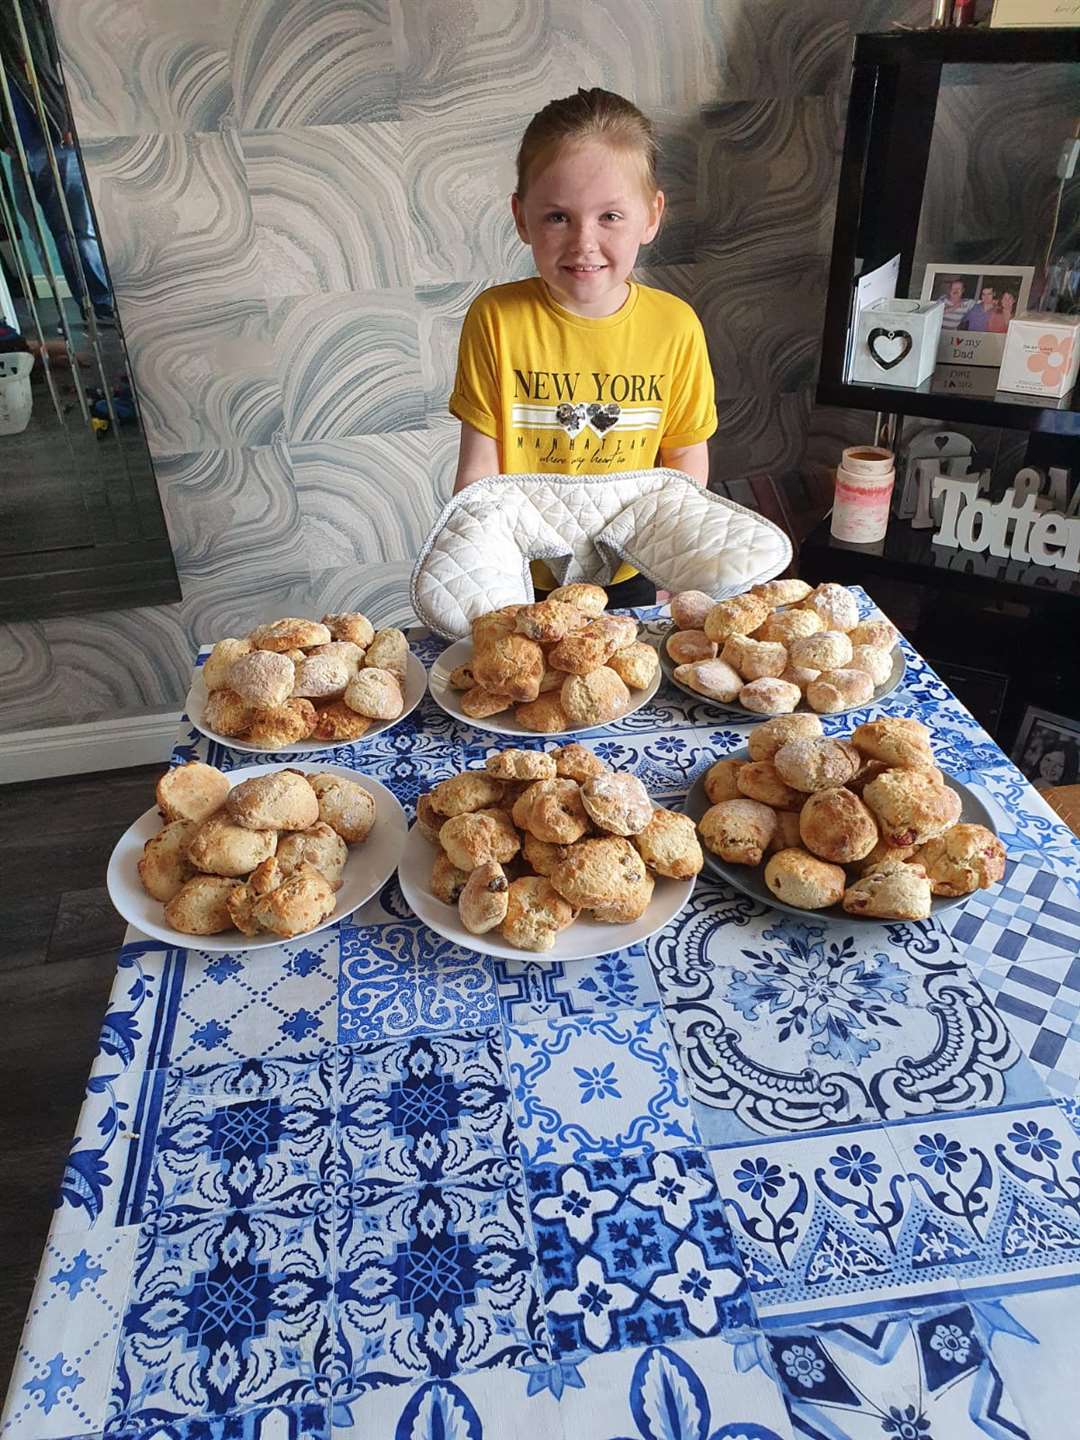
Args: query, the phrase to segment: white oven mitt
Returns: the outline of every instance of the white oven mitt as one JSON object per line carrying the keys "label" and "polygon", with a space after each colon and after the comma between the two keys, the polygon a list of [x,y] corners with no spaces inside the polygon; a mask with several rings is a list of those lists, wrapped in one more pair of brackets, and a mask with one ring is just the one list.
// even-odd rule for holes
{"label": "white oven mitt", "polygon": [[651,468],[606,475],[568,477],[534,474],[490,477],[476,482],[450,499],[423,545],[412,575],[411,598],[418,620],[447,639],[467,637],[472,619],[488,610],[534,600],[529,561],[543,559],[561,585],[581,580],[607,585],[625,560],[660,587],[674,592],[695,588],[720,599],[772,578],[786,568],[792,557],[791,541],[776,524],[737,504],[700,488],[679,470]]}

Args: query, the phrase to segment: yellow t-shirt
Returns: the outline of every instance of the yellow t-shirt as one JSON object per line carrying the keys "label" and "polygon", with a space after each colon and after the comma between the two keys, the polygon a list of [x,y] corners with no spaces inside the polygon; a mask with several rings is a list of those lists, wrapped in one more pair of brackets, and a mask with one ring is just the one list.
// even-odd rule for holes
{"label": "yellow t-shirt", "polygon": [[[537,277],[488,289],[475,300],[466,315],[460,340],[457,373],[449,407],[455,417],[498,441],[501,473],[602,474],[656,465],[661,448],[683,448],[707,439],[716,430],[715,388],[702,327],[693,310],[676,296],[631,282],[628,299],[614,315],[598,318],[578,316],[554,302],[541,279]],[[557,583],[547,567],[536,561],[532,570],[539,589],[551,588]],[[614,577],[614,584],[637,573],[625,564]]]}

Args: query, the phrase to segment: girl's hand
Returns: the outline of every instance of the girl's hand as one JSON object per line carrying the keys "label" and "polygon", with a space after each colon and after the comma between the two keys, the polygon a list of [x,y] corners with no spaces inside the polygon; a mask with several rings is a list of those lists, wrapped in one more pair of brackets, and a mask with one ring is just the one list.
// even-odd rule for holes
{"label": "girl's hand", "polygon": [[457,472],[452,493],[456,494],[477,480],[500,473],[498,446],[495,439],[484,434],[465,422],[461,422],[461,431]]}
{"label": "girl's hand", "polygon": [[708,482],[709,462],[707,442],[703,441],[687,447],[672,449],[661,448],[661,461],[664,466],[682,471],[695,483],[704,488]]}

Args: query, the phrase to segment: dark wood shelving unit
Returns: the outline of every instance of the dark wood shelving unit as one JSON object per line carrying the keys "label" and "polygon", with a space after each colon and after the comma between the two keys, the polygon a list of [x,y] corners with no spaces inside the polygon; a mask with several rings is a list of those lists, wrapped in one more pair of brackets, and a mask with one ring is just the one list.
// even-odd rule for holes
{"label": "dark wood shelving unit", "polygon": [[1045,453],[1060,453],[1062,440],[1069,449],[1080,436],[1080,385],[1068,409],[1027,403],[1023,397],[982,397],[944,393],[923,386],[916,389],[851,383],[844,379],[844,362],[857,257],[867,273],[900,252],[897,295],[908,294],[943,66],[1080,63],[1080,29],[983,29],[967,28],[866,34],[855,37],[851,89],[839,184],[817,396],[818,404],[1032,432]]}

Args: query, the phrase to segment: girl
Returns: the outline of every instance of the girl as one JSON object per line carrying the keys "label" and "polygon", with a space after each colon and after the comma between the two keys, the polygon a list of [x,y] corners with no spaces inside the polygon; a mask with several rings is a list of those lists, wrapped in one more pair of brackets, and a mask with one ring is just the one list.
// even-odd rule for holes
{"label": "girl", "polygon": [[[703,487],[708,477],[707,439],[716,428],[715,389],[702,328],[691,307],[667,293],[639,285],[630,278],[641,246],[657,235],[665,203],[656,179],[657,142],[650,122],[631,102],[599,88],[549,103],[527,126],[517,157],[517,188],[510,201],[519,237],[532,248],[538,276],[489,289],[474,301],[464,321],[450,412],[462,423],[455,492],[483,477],[501,473],[607,474],[661,464],[681,470]],[[612,606],[653,604],[656,589],[626,564],[607,588]],[[534,584],[540,596],[558,583],[544,564],[533,562]]]}

